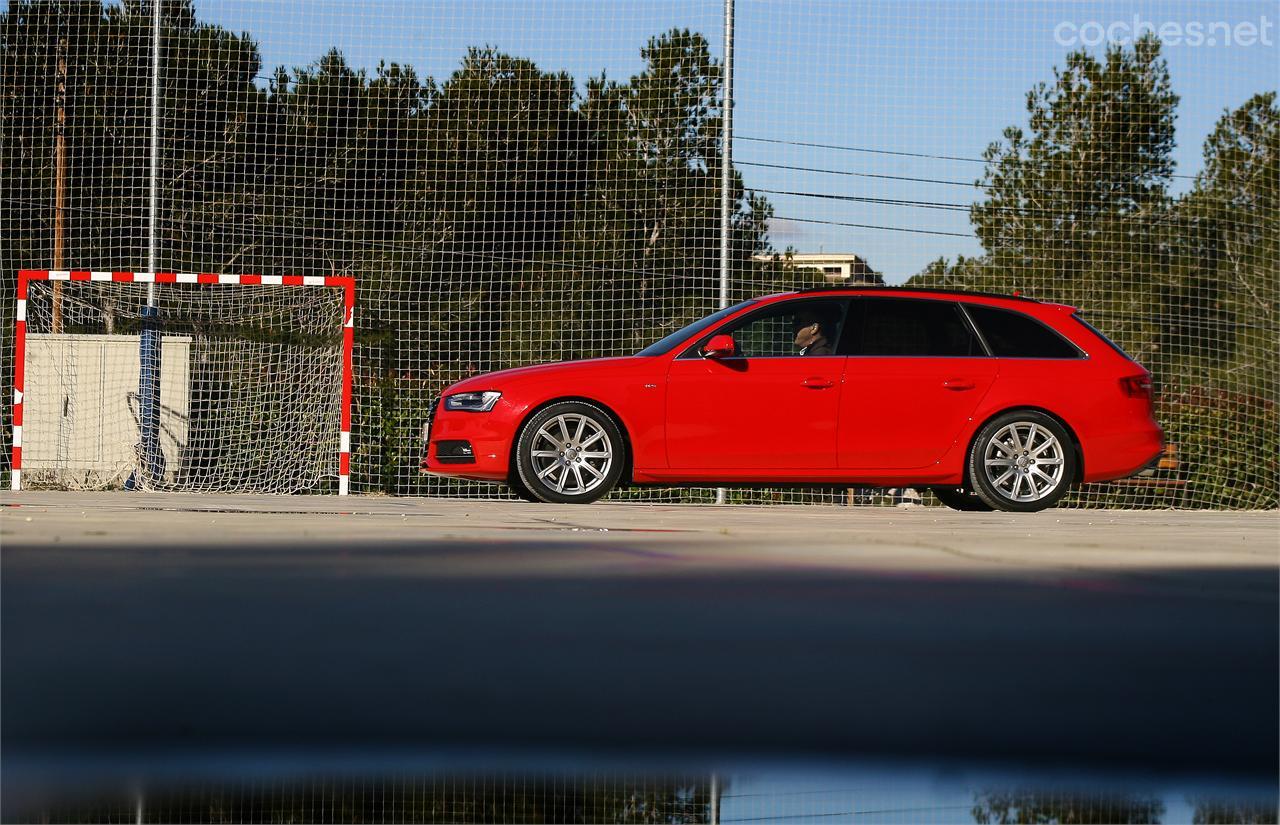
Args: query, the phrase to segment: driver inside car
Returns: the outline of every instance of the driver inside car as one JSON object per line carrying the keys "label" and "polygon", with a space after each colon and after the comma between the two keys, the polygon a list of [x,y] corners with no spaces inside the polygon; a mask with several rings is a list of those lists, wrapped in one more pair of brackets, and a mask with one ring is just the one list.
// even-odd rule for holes
{"label": "driver inside car", "polygon": [[799,348],[799,355],[803,356],[814,355],[833,355],[833,350],[830,338],[831,326],[828,320],[813,312],[803,312],[796,315],[794,345]]}

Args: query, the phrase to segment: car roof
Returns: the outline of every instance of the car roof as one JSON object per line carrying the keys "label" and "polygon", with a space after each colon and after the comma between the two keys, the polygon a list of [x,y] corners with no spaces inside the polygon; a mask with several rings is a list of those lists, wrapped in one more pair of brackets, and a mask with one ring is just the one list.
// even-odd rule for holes
{"label": "car roof", "polygon": [[920,294],[925,293],[952,296],[978,297],[1040,303],[1035,299],[1015,294],[1005,294],[972,290],[906,286],[886,286],[874,285],[858,286],[832,285],[803,289],[784,294],[864,293],[905,293]]}
{"label": "car roof", "polygon": [[1062,304],[1047,302],[1017,294],[1006,294],[974,290],[905,286],[860,285],[856,286],[830,285],[797,290],[765,296],[771,298],[780,298],[796,296],[831,295],[894,294],[925,298],[932,296],[947,298],[976,298],[991,301],[1013,302],[1075,313],[1076,308]]}

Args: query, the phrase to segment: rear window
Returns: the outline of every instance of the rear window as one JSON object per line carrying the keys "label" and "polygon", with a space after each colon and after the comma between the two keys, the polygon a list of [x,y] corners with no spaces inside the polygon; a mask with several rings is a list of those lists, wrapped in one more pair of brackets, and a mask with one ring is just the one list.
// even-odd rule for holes
{"label": "rear window", "polygon": [[994,355],[998,357],[1056,359],[1076,359],[1082,357],[1082,352],[1061,335],[1037,320],[1018,312],[977,304],[966,304],[966,308]]}
{"label": "rear window", "polygon": [[855,312],[842,344],[843,354],[858,356],[936,356],[965,357],[985,355],[980,343],[956,303],[950,301],[892,298],[863,298],[854,302]]}

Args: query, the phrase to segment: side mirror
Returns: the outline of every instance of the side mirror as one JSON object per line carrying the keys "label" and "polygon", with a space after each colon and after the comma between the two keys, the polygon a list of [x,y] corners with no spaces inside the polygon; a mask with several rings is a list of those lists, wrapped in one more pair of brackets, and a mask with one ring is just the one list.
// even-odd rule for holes
{"label": "side mirror", "polygon": [[736,354],[737,350],[736,343],[731,335],[725,334],[716,334],[710,339],[702,351],[703,356],[709,358],[719,358],[730,357]]}

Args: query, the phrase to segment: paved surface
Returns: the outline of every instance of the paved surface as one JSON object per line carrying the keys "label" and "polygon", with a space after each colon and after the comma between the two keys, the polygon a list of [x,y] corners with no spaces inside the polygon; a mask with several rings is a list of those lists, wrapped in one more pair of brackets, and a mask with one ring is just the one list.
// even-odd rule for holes
{"label": "paved surface", "polygon": [[8,758],[34,748],[259,747],[540,747],[696,750],[751,754],[949,757],[1275,774],[1278,748],[1280,518],[1274,513],[1058,511],[1029,516],[954,513],[946,510],[813,507],[555,506],[451,500],[26,493],[0,495],[3,743]]}

